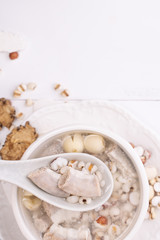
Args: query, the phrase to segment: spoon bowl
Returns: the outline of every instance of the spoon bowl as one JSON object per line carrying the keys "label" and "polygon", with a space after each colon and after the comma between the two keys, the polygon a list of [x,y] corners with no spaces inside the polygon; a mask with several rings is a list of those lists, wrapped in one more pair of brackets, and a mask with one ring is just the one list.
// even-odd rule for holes
{"label": "spoon bowl", "polygon": [[[113,180],[112,175],[110,171],[106,165],[99,159],[91,155],[83,153],[61,153],[63,154],[58,154],[50,156],[33,159],[31,161],[27,160],[19,161],[12,161],[0,160],[0,179],[14,184],[21,188],[26,190],[42,200],[51,204],[57,207],[62,208],[67,210],[78,211],[86,211],[91,210],[97,208],[106,202],[110,197],[112,193],[113,189]],[[54,196],[44,191],[39,188],[27,178],[28,174],[39,168],[49,166],[50,162],[59,157],[63,157],[69,161],[74,159],[78,161],[82,161],[86,163],[89,162],[96,165],[101,171],[103,178],[105,182],[105,186],[103,189],[103,193],[101,196],[94,199],[92,201],[90,204],[81,204],[77,203],[73,204],[68,202],[63,198]]]}

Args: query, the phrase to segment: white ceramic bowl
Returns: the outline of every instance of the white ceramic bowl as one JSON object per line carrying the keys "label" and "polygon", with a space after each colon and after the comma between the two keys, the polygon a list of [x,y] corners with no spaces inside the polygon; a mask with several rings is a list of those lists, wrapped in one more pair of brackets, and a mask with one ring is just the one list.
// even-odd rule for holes
{"label": "white ceramic bowl", "polygon": [[[73,127],[67,127],[53,131],[46,135],[38,139],[27,149],[22,158],[22,160],[37,157],[43,152],[45,148],[49,146],[49,145],[55,137],[57,137],[62,134],[67,134],[75,132],[85,132],[96,133],[108,138],[114,142],[121,147],[128,156],[132,162],[135,167],[137,174],[139,178],[140,188],[140,202],[134,218],[131,224],[128,228],[128,230],[123,233],[117,240],[127,240],[132,239],[134,235],[138,229],[141,225],[145,217],[147,211],[148,205],[149,194],[148,181],[145,172],[144,167],[139,158],[132,148],[129,143],[120,137],[108,131],[103,131],[103,129],[97,129],[84,126],[75,126]],[[17,187],[13,185],[12,194],[12,206],[15,217],[18,224],[24,236],[29,240],[41,240],[40,235],[34,226],[30,215],[21,202],[19,192]]]}

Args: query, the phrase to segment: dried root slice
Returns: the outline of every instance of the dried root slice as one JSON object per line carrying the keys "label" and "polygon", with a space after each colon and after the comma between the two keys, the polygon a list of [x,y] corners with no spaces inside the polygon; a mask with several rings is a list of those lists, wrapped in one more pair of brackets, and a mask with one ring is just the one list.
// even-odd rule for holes
{"label": "dried root slice", "polygon": [[14,128],[11,132],[7,137],[4,145],[0,151],[0,156],[1,154],[2,159],[7,160],[20,160],[23,154],[30,145],[37,139],[38,135],[36,132],[35,128],[32,127],[29,122],[26,122],[25,126],[20,125],[19,127]]}
{"label": "dried root slice", "polygon": [[28,210],[33,211],[37,210],[41,205],[41,200],[38,198],[34,196],[27,196],[23,197],[22,201],[24,206],[28,209]]}
{"label": "dried root slice", "polygon": [[28,177],[33,183],[46,192],[52,195],[59,197],[66,197],[70,194],[68,194],[64,192],[60,189],[58,187],[58,182],[60,178],[61,175],[57,173],[46,167],[41,167],[43,168],[37,169],[28,175]]}
{"label": "dried root slice", "polygon": [[98,179],[96,175],[89,175],[84,173],[84,172],[76,170],[73,168],[68,168],[64,174],[62,175],[61,176],[58,183],[58,187],[64,191],[68,193],[76,196],[93,197],[101,196],[101,190],[100,185]]}
{"label": "dried root slice", "polygon": [[4,98],[0,98],[0,129],[4,126],[8,128],[10,128],[15,118],[15,108],[12,106],[11,101]]}

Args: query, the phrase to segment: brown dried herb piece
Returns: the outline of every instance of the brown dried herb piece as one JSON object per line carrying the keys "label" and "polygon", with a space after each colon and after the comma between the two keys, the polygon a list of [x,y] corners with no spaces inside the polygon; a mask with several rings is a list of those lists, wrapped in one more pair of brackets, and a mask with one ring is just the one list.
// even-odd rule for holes
{"label": "brown dried herb piece", "polygon": [[8,128],[10,128],[15,118],[15,108],[12,106],[11,101],[4,98],[0,98],[0,129],[4,126]]}
{"label": "brown dried herb piece", "polygon": [[25,124],[25,126],[20,125],[19,127],[14,128],[11,132],[7,137],[4,145],[0,151],[0,156],[1,154],[2,159],[7,160],[17,160],[21,159],[22,156],[28,147],[37,139],[38,135],[36,132],[35,128],[32,127],[28,121]]}

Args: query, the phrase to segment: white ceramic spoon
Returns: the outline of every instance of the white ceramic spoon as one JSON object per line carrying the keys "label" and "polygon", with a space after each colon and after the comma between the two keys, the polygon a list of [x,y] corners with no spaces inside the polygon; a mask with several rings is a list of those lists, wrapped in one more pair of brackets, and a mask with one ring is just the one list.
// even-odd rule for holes
{"label": "white ceramic spoon", "polygon": [[[19,187],[28,191],[39,198],[53,205],[67,210],[78,211],[86,211],[94,209],[100,206],[106,202],[112,194],[113,188],[113,179],[109,169],[101,160],[91,155],[83,153],[63,153],[60,154],[33,159],[18,161],[14,161],[0,160],[0,180],[6,181],[16,185]],[[45,167],[49,165],[52,160],[58,157],[62,157],[68,160],[75,160],[79,161],[90,162],[94,164],[101,169],[102,175],[105,182],[104,192],[101,196],[96,198],[89,204],[84,204],[82,205],[78,203],[74,204],[69,203],[63,198],[57,197],[49,194],[39,188],[28,179],[28,174],[37,169],[41,167]]]}

